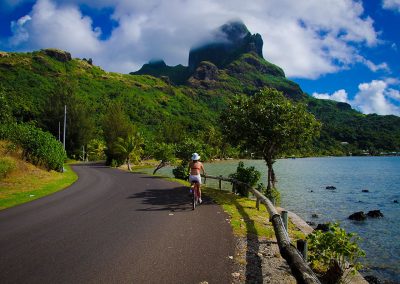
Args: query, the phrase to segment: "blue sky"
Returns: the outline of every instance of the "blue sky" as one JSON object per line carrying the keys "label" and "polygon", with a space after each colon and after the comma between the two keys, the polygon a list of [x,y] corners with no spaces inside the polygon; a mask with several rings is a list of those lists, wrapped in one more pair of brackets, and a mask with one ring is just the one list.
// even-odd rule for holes
{"label": "blue sky", "polygon": [[392,114],[400,116],[400,68],[399,64],[400,40],[400,0],[310,0],[306,1],[288,0],[253,0],[246,3],[240,0],[119,0],[1,0],[0,5],[0,51],[29,51],[52,47],[70,51],[74,57],[92,58],[94,63],[107,71],[126,73],[137,70],[145,63],[154,58],[163,58],[168,65],[187,64],[189,48],[209,39],[215,29],[232,19],[241,19],[252,33],[260,33],[264,40],[263,54],[267,60],[282,67],[289,78],[299,83],[303,90],[314,97],[348,102],[356,109],[364,113]]}

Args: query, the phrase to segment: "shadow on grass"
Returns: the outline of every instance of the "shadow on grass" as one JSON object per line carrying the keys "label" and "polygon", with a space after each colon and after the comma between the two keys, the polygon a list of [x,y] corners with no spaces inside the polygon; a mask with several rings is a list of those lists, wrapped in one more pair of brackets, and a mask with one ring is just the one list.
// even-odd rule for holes
{"label": "shadow on grass", "polygon": [[262,268],[262,261],[258,253],[260,245],[257,234],[257,230],[255,226],[254,222],[246,212],[243,207],[243,206],[238,203],[236,199],[233,199],[233,203],[236,207],[239,213],[244,221],[246,225],[247,250],[246,253],[246,283],[263,283]]}

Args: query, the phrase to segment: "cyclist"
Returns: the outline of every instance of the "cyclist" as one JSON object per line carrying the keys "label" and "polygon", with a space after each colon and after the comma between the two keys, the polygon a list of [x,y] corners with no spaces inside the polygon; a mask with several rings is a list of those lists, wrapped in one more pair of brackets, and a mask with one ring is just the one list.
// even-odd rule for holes
{"label": "cyclist", "polygon": [[199,202],[202,203],[201,194],[201,188],[200,190],[201,184],[201,170],[204,176],[205,172],[203,164],[199,161],[201,159],[200,158],[199,154],[195,153],[194,152],[191,159],[193,160],[189,163],[189,181],[192,185],[192,190],[198,190],[199,196]]}

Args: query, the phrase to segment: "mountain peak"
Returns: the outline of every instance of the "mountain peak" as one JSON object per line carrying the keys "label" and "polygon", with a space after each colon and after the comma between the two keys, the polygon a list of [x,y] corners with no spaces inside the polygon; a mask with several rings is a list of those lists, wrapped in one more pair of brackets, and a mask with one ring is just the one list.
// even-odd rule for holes
{"label": "mountain peak", "polygon": [[259,34],[251,34],[244,23],[242,21],[234,20],[236,21],[231,21],[219,27],[215,33],[214,41],[205,44],[199,47],[191,49],[189,55],[189,69],[193,71],[203,61],[208,61],[213,63],[220,68],[228,64],[243,54],[249,52],[254,52],[262,58],[262,52],[263,40]]}

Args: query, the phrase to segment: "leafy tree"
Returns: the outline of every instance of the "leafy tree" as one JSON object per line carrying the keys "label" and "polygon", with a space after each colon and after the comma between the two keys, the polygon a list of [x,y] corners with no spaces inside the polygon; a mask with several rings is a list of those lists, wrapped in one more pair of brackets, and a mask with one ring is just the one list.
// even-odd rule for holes
{"label": "leafy tree", "polygon": [[231,141],[263,157],[268,167],[268,180],[267,191],[271,191],[275,181],[275,175],[273,169],[273,163],[283,152],[304,146],[311,142],[314,137],[319,133],[320,125],[316,120],[312,114],[308,113],[305,106],[301,104],[297,104],[284,97],[283,93],[276,90],[267,88],[252,96],[239,96],[235,97],[221,117],[223,131]]}
{"label": "leafy tree", "polygon": [[156,145],[154,156],[155,159],[160,160],[160,163],[153,172],[154,175],[158,170],[167,165],[171,163],[175,162],[176,158],[175,157],[176,149],[176,145],[174,144],[168,144],[163,142]]}
{"label": "leafy tree", "polygon": [[105,154],[106,146],[104,141],[99,139],[91,139],[93,140],[89,141],[87,148],[88,158],[93,161],[96,160],[102,160],[105,158]]}
{"label": "leafy tree", "polygon": [[82,146],[86,146],[93,137],[95,130],[95,125],[90,106],[83,100],[77,97],[73,88],[69,83],[61,83],[59,82],[54,90],[48,98],[43,109],[43,115],[38,124],[43,128],[49,130],[56,138],[59,134],[59,124],[60,122],[62,132],[64,117],[64,106],[67,106],[67,113],[66,146],[66,151],[70,154],[78,154],[80,151]]}
{"label": "leafy tree", "polygon": [[115,152],[120,154],[126,161],[128,168],[129,171],[131,171],[131,162],[136,163],[140,161],[141,155],[143,151],[142,150],[142,145],[144,141],[144,140],[141,135],[137,130],[133,130],[132,133],[128,134],[128,136],[124,138],[120,137],[118,137],[116,142],[114,146]]}
{"label": "leafy tree", "polygon": [[114,159],[118,164],[122,164],[125,158],[115,147],[118,138],[125,140],[133,131],[132,125],[128,117],[125,113],[121,104],[117,103],[112,103],[109,107],[106,115],[104,116],[102,125],[105,142],[107,147],[105,152],[107,157],[106,164],[109,166]]}

